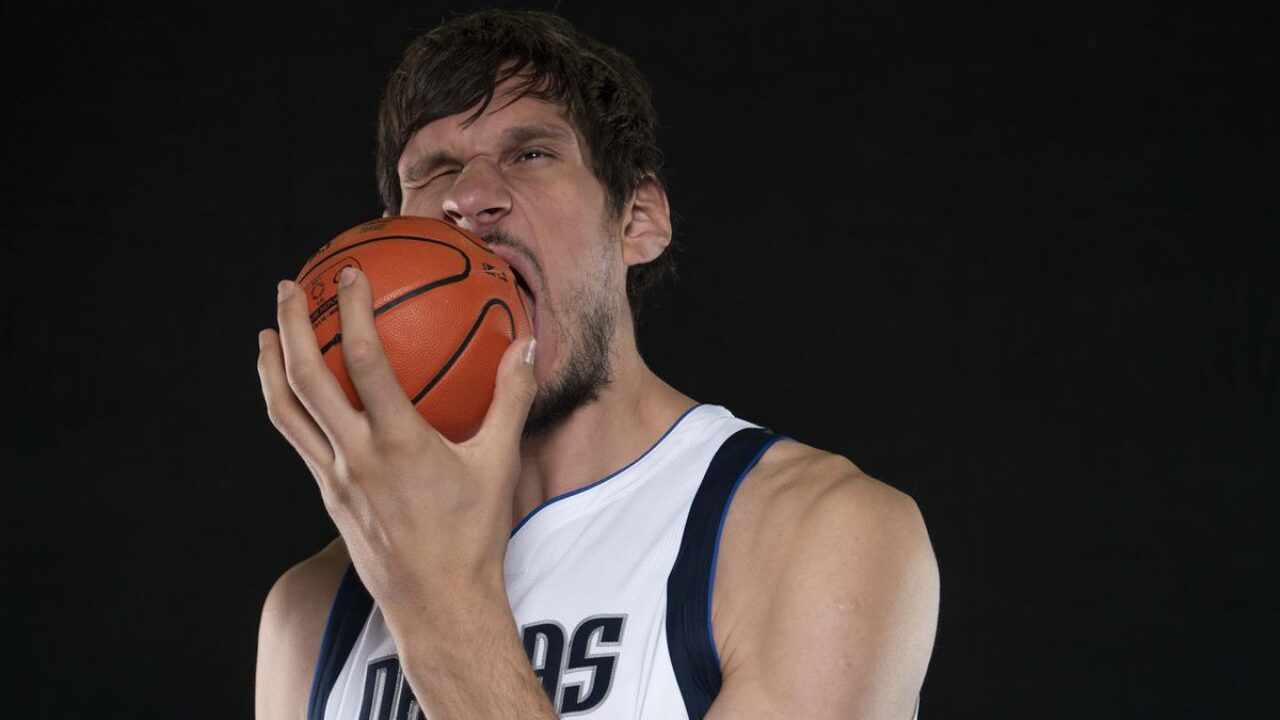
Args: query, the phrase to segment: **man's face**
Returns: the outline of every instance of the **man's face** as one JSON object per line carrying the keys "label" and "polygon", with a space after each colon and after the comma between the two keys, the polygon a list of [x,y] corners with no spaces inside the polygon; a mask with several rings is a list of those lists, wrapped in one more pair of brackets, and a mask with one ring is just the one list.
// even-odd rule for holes
{"label": "man's face", "polygon": [[510,103],[511,82],[500,85],[486,112],[470,125],[464,124],[471,111],[437,120],[418,130],[409,140],[398,164],[402,195],[401,214],[440,218],[480,235],[525,279],[534,298],[534,333],[538,340],[535,374],[539,388],[525,433],[537,433],[591,399],[609,379],[610,355],[617,319],[625,310],[625,271],[620,252],[620,220],[607,210],[605,189],[592,171],[584,142],[560,106],[526,96]]}

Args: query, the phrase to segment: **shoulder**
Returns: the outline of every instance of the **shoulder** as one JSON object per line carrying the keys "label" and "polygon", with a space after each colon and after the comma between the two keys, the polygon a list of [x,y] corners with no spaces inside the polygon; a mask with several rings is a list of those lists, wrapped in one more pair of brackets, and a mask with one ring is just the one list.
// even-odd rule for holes
{"label": "shoulder", "polygon": [[273,629],[308,629],[317,624],[322,633],[337,589],[350,563],[348,552],[342,539],[338,537],[318,553],[298,563],[285,572],[273,585],[264,603],[263,616],[264,624],[270,622]]}
{"label": "shoulder", "polygon": [[264,604],[259,631],[256,688],[256,716],[261,720],[298,717],[305,714],[313,674],[333,600],[350,561],[345,545],[339,537],[315,555],[290,568],[273,585]]}
{"label": "shoulder", "polygon": [[844,540],[890,547],[908,555],[932,555],[923,519],[917,505],[911,497],[868,475],[846,458],[792,441],[781,441],[772,445],[748,475],[732,505],[726,531],[734,530],[737,540],[750,543],[752,538],[778,533],[793,540]]}
{"label": "shoulder", "polygon": [[938,608],[938,569],[921,513],[911,497],[864,473],[848,459],[791,441],[776,442],[747,476],[730,507],[723,533],[713,599],[713,632],[721,656],[726,688],[753,688],[729,696],[769,705],[780,700],[759,695],[771,687],[786,695],[785,703],[822,702],[827,707],[872,703],[896,710],[915,702],[932,647]]}

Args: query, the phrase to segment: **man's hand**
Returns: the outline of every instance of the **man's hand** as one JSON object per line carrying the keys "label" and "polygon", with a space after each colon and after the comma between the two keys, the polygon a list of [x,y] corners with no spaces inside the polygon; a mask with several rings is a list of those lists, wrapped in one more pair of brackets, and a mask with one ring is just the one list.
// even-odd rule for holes
{"label": "man's hand", "polygon": [[[519,472],[521,432],[536,389],[532,372],[533,338],[516,339],[499,365],[494,398],[478,435],[460,444],[449,442],[420,417],[399,384],[386,357],[374,323],[370,286],[361,272],[344,269],[339,288],[343,359],[365,410],[355,410],[322,358],[303,296],[289,280],[280,283],[278,301],[279,333],[261,331],[258,368],[270,419],[304,459],[317,481],[326,507],[344,539],[359,576],[382,611],[412,679],[412,661],[433,666],[450,643],[459,639],[453,629],[480,615],[498,626],[499,639],[509,631],[510,643],[531,683],[534,679],[521,650],[505,592],[503,564],[510,528],[514,486]],[[430,696],[430,690],[415,683],[415,689]],[[431,697],[419,697],[430,708]]]}

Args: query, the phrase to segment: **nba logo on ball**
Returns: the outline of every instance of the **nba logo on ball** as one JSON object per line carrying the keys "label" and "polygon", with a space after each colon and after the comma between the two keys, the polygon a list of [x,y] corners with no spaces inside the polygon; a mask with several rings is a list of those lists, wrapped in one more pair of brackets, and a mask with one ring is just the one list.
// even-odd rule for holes
{"label": "nba logo on ball", "polygon": [[362,224],[337,236],[314,254],[296,279],[307,292],[310,316],[325,361],[356,409],[363,409],[343,363],[341,347],[341,322],[337,299],[337,276],[345,266],[359,267],[371,284],[376,325],[389,361],[402,387],[420,414],[437,430],[454,442],[468,439],[478,430],[492,397],[498,364],[508,345],[518,336],[530,333],[529,301],[523,287],[512,281],[512,269],[479,238],[446,222],[422,217],[393,217]]}

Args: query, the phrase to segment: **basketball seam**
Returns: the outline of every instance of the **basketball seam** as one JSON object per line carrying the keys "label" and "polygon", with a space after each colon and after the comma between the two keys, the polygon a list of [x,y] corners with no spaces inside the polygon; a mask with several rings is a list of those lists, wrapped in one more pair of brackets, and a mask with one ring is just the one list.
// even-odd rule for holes
{"label": "basketball seam", "polygon": [[[469,277],[471,272],[471,262],[469,256],[461,250],[446,243],[438,243],[456,251],[463,257],[464,267],[461,273],[436,280],[408,291],[396,297],[379,307],[375,308],[373,314],[375,318],[402,303],[437,288],[459,282]],[[342,334],[339,330],[321,349],[321,355],[325,354],[336,345],[341,342]]]}
{"label": "basketball seam", "polygon": [[508,304],[499,298],[490,298],[482,308],[477,319],[468,332],[466,336],[450,358],[425,387],[413,397],[412,402],[415,405],[433,389],[443,378],[464,352],[483,323],[490,309],[495,306],[500,306],[506,312],[510,325],[512,338],[515,334],[514,317]]}
{"label": "basketball seam", "polygon": [[307,278],[324,262],[334,257],[358,247],[368,244],[385,240],[403,239],[430,243],[439,245],[455,251],[467,259],[468,268],[470,264],[469,257],[465,251],[448,242],[433,238],[399,234],[391,234],[372,238],[355,243],[334,251],[323,257],[312,261],[302,274],[297,281],[299,285],[305,284]]}

